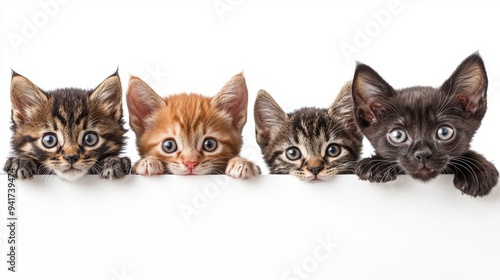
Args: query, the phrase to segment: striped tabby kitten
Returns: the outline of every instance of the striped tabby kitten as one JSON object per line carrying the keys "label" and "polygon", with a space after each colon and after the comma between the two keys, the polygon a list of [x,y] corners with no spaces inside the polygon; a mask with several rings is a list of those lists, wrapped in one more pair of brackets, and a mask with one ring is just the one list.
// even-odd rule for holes
{"label": "striped tabby kitten", "polygon": [[162,98],[142,80],[136,77],[131,77],[127,94],[127,102],[130,115],[130,125],[137,138],[137,146],[141,159],[133,165],[132,173],[148,176],[163,174],[191,175],[214,174],[226,174],[235,178],[247,178],[255,176],[261,173],[259,167],[246,159],[238,157],[242,144],[242,131],[246,121],[248,97],[248,93],[245,80],[241,73],[232,77],[216,96],[211,98],[196,94],[189,94],[183,93]]}
{"label": "striped tabby kitten", "polygon": [[263,90],[259,92],[255,103],[254,114],[255,118],[257,142],[261,148],[265,160],[272,174],[291,174],[307,181],[324,181],[332,178],[335,174],[346,173],[352,173],[356,162],[359,158],[362,146],[362,136],[355,125],[352,114],[352,100],[350,83],[346,83],[333,103],[328,109],[308,108],[302,108],[290,113],[286,114],[274,100],[269,93]]}
{"label": "striped tabby kitten", "polygon": [[95,90],[85,90],[73,88],[67,88],[45,91],[39,88],[26,78],[13,72],[11,87],[12,115],[12,128],[13,134],[11,142],[15,157],[8,158],[3,170],[21,179],[29,179],[38,174],[57,174],[60,178],[70,181],[75,180],[87,174],[98,174],[103,178],[110,179],[121,178],[130,172],[130,160],[126,157],[118,157],[124,144],[124,133],[121,102],[122,92],[119,76],[117,72],[104,80]]}

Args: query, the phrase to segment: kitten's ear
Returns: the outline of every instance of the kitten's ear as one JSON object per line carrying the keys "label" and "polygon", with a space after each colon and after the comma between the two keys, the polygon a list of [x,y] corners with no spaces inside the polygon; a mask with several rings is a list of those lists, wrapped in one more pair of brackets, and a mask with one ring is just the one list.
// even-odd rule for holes
{"label": "kitten's ear", "polygon": [[231,78],[224,86],[217,95],[213,97],[211,101],[211,105],[216,108],[228,112],[232,120],[233,125],[241,135],[241,133],[246,122],[247,118],[248,92],[246,84],[245,79],[242,73],[239,73]]}
{"label": "kitten's ear", "polygon": [[126,96],[128,109],[130,117],[130,126],[137,136],[143,134],[147,126],[147,123],[150,117],[158,110],[166,106],[165,102],[149,85],[139,78],[131,75],[129,82],[127,94]]}
{"label": "kitten's ear", "polygon": [[395,94],[394,90],[377,72],[370,67],[362,63],[358,63],[355,72],[352,84],[352,92],[354,108],[354,115],[358,122],[368,126],[372,123],[377,121],[377,120],[384,111],[384,103],[386,103],[387,99]]}
{"label": "kitten's ear", "polygon": [[114,74],[108,77],[91,92],[89,97],[91,101],[100,106],[108,115],[112,115],[117,121],[121,120],[122,116],[122,89],[120,79],[118,75],[118,69]]}
{"label": "kitten's ear", "polygon": [[266,146],[272,138],[274,138],[286,121],[287,115],[277,103],[271,96],[270,94],[263,90],[260,90],[257,95],[254,107],[254,113],[256,132],[257,143],[261,146]]}
{"label": "kitten's ear", "polygon": [[19,125],[30,119],[34,108],[44,103],[48,102],[47,96],[35,85],[28,79],[20,75],[15,72],[12,73],[11,88],[12,118],[14,124]]}
{"label": "kitten's ear", "polygon": [[486,97],[488,82],[487,76],[483,60],[477,52],[468,57],[458,66],[449,79],[445,81],[441,88],[444,93],[454,97],[459,103],[464,111],[468,114],[474,115],[477,112],[481,112],[484,114],[486,107],[487,98]]}
{"label": "kitten's ear", "polygon": [[329,115],[335,118],[340,120],[353,136],[360,133],[354,119],[353,108],[352,86],[352,82],[350,81],[344,84],[337,96],[335,100],[332,104],[328,110]]}

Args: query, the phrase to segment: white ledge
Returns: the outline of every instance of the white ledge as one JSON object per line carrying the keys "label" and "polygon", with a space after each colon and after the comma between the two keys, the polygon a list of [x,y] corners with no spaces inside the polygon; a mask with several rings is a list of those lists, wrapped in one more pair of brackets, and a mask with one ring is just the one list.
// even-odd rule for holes
{"label": "white ledge", "polygon": [[[500,249],[500,190],[496,187],[488,197],[478,198],[463,195],[453,187],[451,175],[442,175],[429,183],[418,182],[406,176],[400,176],[395,182],[376,184],[360,181],[355,175],[339,175],[329,182],[314,184],[303,182],[291,176],[267,175],[247,181],[239,181],[223,176],[179,176],[168,175],[151,178],[130,176],[118,181],[101,180],[96,176],[88,176],[77,182],[64,182],[53,176],[37,176],[31,181],[16,181],[17,251],[16,273],[7,272],[7,255],[3,254],[0,276],[5,275],[2,279],[72,279],[113,280],[186,279],[327,279],[443,279],[500,279],[498,260]],[[0,175],[4,189],[0,196],[0,217],[6,222],[7,204],[7,175]],[[6,238],[11,234],[2,224],[0,252],[8,252]]]}

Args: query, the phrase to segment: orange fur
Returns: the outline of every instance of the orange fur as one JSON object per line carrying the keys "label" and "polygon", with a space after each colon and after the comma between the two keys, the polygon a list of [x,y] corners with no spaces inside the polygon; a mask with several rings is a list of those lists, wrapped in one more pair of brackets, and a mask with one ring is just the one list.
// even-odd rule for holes
{"label": "orange fur", "polygon": [[[188,94],[184,93],[174,95],[161,99],[150,87],[137,77],[131,77],[127,98],[130,115],[130,124],[137,137],[137,145],[141,160],[134,165],[133,172],[137,174],[148,175],[154,175],[168,173],[183,175],[194,174],[223,174],[230,161],[234,159],[240,162],[244,161],[243,167],[257,175],[261,172],[253,163],[237,157],[242,146],[242,139],[241,132],[246,121],[246,112],[248,97],[247,89],[243,75],[239,74],[231,79],[215,97],[206,97],[195,93]],[[163,144],[170,140],[174,140],[178,150],[170,153],[165,151]],[[204,148],[204,143],[208,139],[216,140],[217,146],[212,152]],[[232,176],[242,178],[251,177],[246,174]]]}

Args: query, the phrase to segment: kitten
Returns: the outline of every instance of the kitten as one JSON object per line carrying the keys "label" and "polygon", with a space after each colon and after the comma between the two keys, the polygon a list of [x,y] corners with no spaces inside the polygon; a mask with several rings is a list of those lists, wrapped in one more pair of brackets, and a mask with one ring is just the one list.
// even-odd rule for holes
{"label": "kitten", "polygon": [[347,82],[333,103],[328,109],[309,108],[302,108],[290,113],[286,114],[274,100],[269,93],[263,90],[259,91],[255,104],[254,113],[256,128],[256,137],[267,164],[272,174],[292,174],[303,180],[310,181],[317,180],[324,181],[330,179],[336,174],[353,173],[355,164],[359,158],[362,146],[362,136],[354,122],[352,112],[351,83]]}
{"label": "kitten", "polygon": [[448,80],[439,88],[417,86],[399,90],[395,90],[370,67],[363,64],[358,64],[354,75],[352,91],[355,107],[355,119],[362,132],[375,148],[376,155],[359,161],[356,173],[361,179],[373,182],[386,182],[396,179],[398,174],[407,174],[418,180],[427,181],[442,173],[454,174],[454,186],[464,193],[474,196],[486,196],[497,183],[499,174],[495,166],[478,153],[470,150],[470,141],[479,127],[487,108],[487,99],[486,95],[488,82],[484,64],[479,54],[475,53],[465,59],[456,69]]}
{"label": "kitten", "polygon": [[142,80],[134,76],[130,78],[127,96],[127,102],[130,115],[130,125],[137,137],[137,146],[141,158],[132,168],[133,173],[147,176],[163,174],[192,175],[213,174],[226,174],[232,177],[245,179],[261,174],[260,168],[251,162],[238,156],[242,146],[242,131],[246,121],[248,97],[247,88],[243,74],[238,74],[231,78],[215,97],[210,98],[197,94],[188,94],[184,93],[162,98]]}
{"label": "kitten", "polygon": [[11,84],[12,118],[12,129],[13,133],[11,144],[15,156],[8,159],[4,167],[5,171],[20,179],[30,179],[37,174],[57,174],[60,178],[70,181],[80,178],[86,174],[99,174],[101,178],[112,179],[121,178],[130,172],[131,161],[126,157],[118,157],[124,145],[124,135],[126,131],[123,126],[121,99],[122,95],[120,80],[117,72],[106,79],[94,90],[85,90],[73,88],[67,88],[45,91],[39,88],[26,78],[13,72]]}

